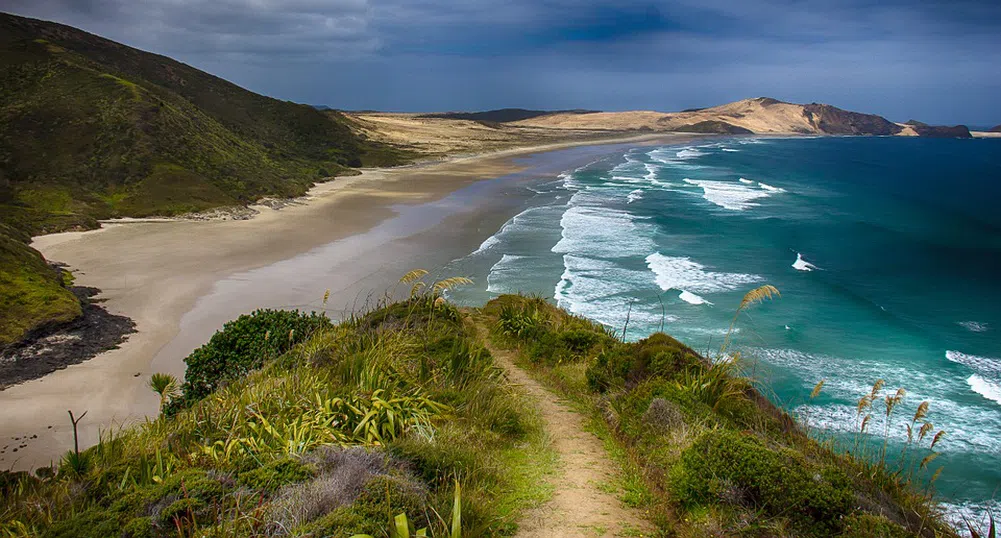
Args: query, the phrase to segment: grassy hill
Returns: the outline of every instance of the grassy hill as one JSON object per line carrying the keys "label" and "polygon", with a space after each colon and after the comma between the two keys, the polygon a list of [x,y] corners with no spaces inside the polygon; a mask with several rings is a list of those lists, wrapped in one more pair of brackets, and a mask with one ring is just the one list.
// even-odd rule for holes
{"label": "grassy hill", "polygon": [[61,272],[49,266],[41,255],[27,245],[28,237],[24,233],[0,223],[0,349],[7,345],[18,341],[32,331],[69,322],[81,315],[81,306],[77,298],[65,286]]}
{"label": "grassy hill", "polygon": [[34,233],[95,226],[94,218],[172,214],[250,202],[264,195],[287,196],[302,195],[314,181],[345,172],[349,167],[396,162],[403,156],[357,137],[340,114],[258,95],[219,78],[163,56],[144,52],[63,25],[4,14],[0,16],[0,207],[4,222]]}
{"label": "grassy hill", "polygon": [[291,197],[303,194],[316,181],[349,172],[351,166],[397,164],[408,155],[357,136],[339,113],[264,97],[164,56],[148,53],[63,25],[0,13],[0,225],[0,283],[0,346],[17,340],[33,329],[63,321],[81,310],[72,294],[53,283],[58,279],[37,253],[26,246],[26,235],[96,227],[98,219],[126,216],[169,215],[249,203],[263,196]]}
{"label": "grassy hill", "polygon": [[[908,481],[909,474],[810,439],[788,415],[771,405],[729,362],[712,362],[662,333],[635,343],[624,343],[607,329],[536,299],[503,295],[482,309],[460,310],[442,300],[439,291],[459,282],[427,283],[426,292],[336,325],[321,317],[290,312],[259,311],[230,323],[187,359],[188,371],[183,388],[167,377],[154,376],[153,382],[167,411],[157,420],[105,436],[101,443],[78,454],[69,451],[57,469],[0,475],[0,535],[49,537],[284,536],[349,537],[358,532],[385,537],[392,522],[430,528],[432,536],[451,537],[456,524],[466,537],[513,535],[528,509],[542,505],[554,494],[552,476],[575,471],[557,465],[537,398],[566,399],[592,420],[590,429],[606,441],[608,470],[623,479],[599,485],[647,515],[658,536],[956,536],[937,516],[929,495]],[[531,396],[509,381],[498,364],[510,356],[554,391]],[[911,447],[917,459],[930,453],[927,438]],[[873,405],[883,398],[874,388]]]}

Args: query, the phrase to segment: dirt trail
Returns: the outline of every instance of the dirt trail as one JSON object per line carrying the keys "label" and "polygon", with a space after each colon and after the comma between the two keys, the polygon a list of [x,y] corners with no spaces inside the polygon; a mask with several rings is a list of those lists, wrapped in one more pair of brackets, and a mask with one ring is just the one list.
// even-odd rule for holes
{"label": "dirt trail", "polygon": [[555,488],[552,499],[544,505],[528,512],[520,522],[516,538],[650,536],[651,526],[640,511],[626,507],[614,494],[603,491],[600,485],[617,482],[617,464],[610,459],[601,442],[595,435],[584,430],[584,417],[569,408],[559,397],[542,386],[514,363],[514,353],[493,347],[484,337],[485,344],[498,364],[503,367],[510,381],[520,386],[537,401],[547,431],[560,458],[560,468],[551,483]]}

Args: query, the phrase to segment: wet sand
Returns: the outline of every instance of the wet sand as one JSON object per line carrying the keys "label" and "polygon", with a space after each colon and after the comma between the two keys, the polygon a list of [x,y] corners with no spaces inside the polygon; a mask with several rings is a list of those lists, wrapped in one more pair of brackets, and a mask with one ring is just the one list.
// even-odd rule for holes
{"label": "wet sand", "polygon": [[[112,313],[130,316],[139,330],[119,348],[38,379],[0,391],[0,445],[27,446],[0,456],[0,468],[24,469],[50,464],[74,444],[67,410],[88,415],[80,425],[81,447],[96,443],[102,430],[154,416],[158,400],[145,385],[153,372],[166,372],[182,378],[185,356],[204,342],[226,321],[259,307],[326,309],[334,320],[370,305],[410,269],[421,267],[434,271],[469,252],[519,210],[521,184],[591,161],[618,148],[606,142],[602,145],[567,144],[555,147],[522,149],[465,158],[439,164],[371,171],[317,186],[306,203],[275,210],[263,208],[255,219],[239,221],[182,221],[108,224],[100,230],[39,236],[33,245],[51,260],[69,264],[81,285],[101,288],[105,307]],[[681,137],[632,137],[629,144],[684,141]],[[326,308],[321,302],[325,289],[332,290]]]}

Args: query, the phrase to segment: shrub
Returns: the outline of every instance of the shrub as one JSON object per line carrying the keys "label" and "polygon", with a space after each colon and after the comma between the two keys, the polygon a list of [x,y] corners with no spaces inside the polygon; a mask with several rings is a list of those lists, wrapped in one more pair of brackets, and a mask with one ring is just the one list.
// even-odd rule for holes
{"label": "shrub", "polygon": [[184,360],[187,366],[183,388],[184,402],[189,405],[211,393],[225,381],[238,378],[263,365],[266,360],[273,359],[288,351],[293,346],[308,339],[316,330],[332,327],[330,320],[321,314],[279,310],[257,310],[251,314],[242,316],[225,324],[222,329],[214,334],[208,343],[197,349]]}
{"label": "shrub", "polygon": [[411,515],[410,523],[417,527],[427,527],[431,522],[428,517],[429,512],[426,508],[430,499],[427,489],[420,483],[407,476],[379,475],[369,480],[356,500],[352,504],[338,508],[300,529],[297,535],[306,535],[343,538],[348,538],[360,533],[383,537],[388,518],[387,514],[407,513]]}
{"label": "shrub", "polygon": [[589,387],[596,392],[604,392],[614,385],[624,385],[631,388],[652,375],[670,378],[685,370],[704,367],[705,363],[696,352],[674,339],[662,333],[656,333],[645,339],[635,343],[626,344],[601,352],[586,372]]}
{"label": "shrub", "polygon": [[123,529],[123,536],[127,538],[151,538],[153,535],[153,528],[151,519],[148,517],[137,517],[128,522]]}
{"label": "shrub", "polygon": [[643,416],[643,422],[650,427],[658,431],[667,431],[678,427],[684,424],[684,416],[675,404],[662,398],[654,398]]}
{"label": "shrub", "polygon": [[845,519],[844,525],[845,529],[842,536],[846,538],[907,538],[914,535],[909,533],[906,529],[882,516],[870,514],[853,514]]}
{"label": "shrub", "polygon": [[389,465],[390,461],[385,454],[359,447],[345,448],[325,445],[303,458],[318,469],[318,475],[315,479],[283,488],[275,497],[267,511],[271,529],[277,531],[281,529],[295,529],[323,515],[355,501],[373,477],[388,473],[391,469]]}
{"label": "shrub", "polygon": [[544,329],[546,321],[544,315],[534,303],[530,302],[520,306],[508,305],[502,306],[498,321],[498,326],[501,332],[510,337],[525,340],[538,336]]}
{"label": "shrub", "polygon": [[75,514],[70,518],[55,522],[45,530],[41,536],[48,538],[106,538],[110,536],[117,536],[121,534],[119,522],[108,513],[98,508],[91,508]]}
{"label": "shrub", "polygon": [[238,483],[254,489],[275,492],[285,486],[305,481],[313,477],[313,470],[296,459],[284,458],[269,463],[238,475]]}
{"label": "shrub", "polygon": [[550,365],[555,365],[565,362],[576,361],[586,358],[587,354],[599,344],[612,341],[607,335],[587,329],[567,328],[540,334],[535,338],[529,352],[534,360]]}
{"label": "shrub", "polygon": [[774,517],[787,516],[800,525],[807,534],[826,535],[840,530],[843,516],[847,515],[852,506],[853,494],[847,477],[835,468],[811,465],[800,454],[789,449],[771,449],[755,437],[725,430],[709,430],[701,435],[682,455],[671,474],[671,486],[678,499],[688,508],[721,504],[757,508]]}
{"label": "shrub", "polygon": [[204,501],[196,498],[181,498],[171,503],[159,512],[159,524],[161,528],[177,528],[186,527],[190,525],[207,523],[211,521],[208,516],[208,507]]}

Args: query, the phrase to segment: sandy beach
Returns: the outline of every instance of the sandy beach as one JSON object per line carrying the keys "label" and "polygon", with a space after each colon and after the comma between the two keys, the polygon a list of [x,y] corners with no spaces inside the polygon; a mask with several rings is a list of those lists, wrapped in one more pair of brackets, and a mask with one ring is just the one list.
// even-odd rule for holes
{"label": "sandy beach", "polygon": [[88,415],[80,424],[81,447],[95,444],[102,431],[154,415],[158,400],[145,385],[151,373],[166,372],[183,377],[185,355],[204,342],[226,321],[258,307],[319,308],[324,289],[331,289],[330,316],[336,319],[346,311],[362,309],[412,267],[439,268],[473,248],[517,211],[504,189],[542,174],[554,175],[572,165],[577,166],[619,143],[640,144],[666,140],[682,142],[685,137],[659,135],[539,146],[457,158],[449,161],[390,169],[376,169],[316,186],[302,203],[275,210],[258,206],[259,215],[248,220],[107,223],[99,230],[48,235],[36,238],[33,246],[51,260],[67,264],[74,272],[78,284],[102,289],[99,298],[110,312],[133,318],[139,331],[118,349],[29,382],[0,391],[0,408],[5,410],[0,432],[1,444],[24,448],[2,455],[0,468],[23,469],[50,464],[74,444],[67,410]]}

